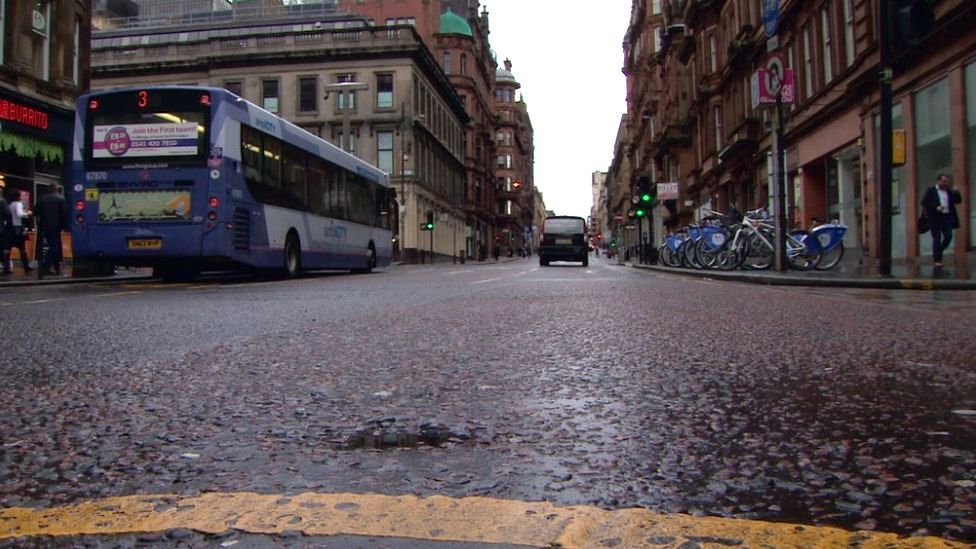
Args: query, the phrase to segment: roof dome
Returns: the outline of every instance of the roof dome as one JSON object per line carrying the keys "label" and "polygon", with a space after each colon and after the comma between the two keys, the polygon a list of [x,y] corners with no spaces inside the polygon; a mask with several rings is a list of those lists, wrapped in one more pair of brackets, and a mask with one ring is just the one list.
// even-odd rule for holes
{"label": "roof dome", "polygon": [[456,34],[473,37],[473,32],[467,21],[462,17],[456,14],[449,8],[441,15],[439,33],[444,34]]}
{"label": "roof dome", "polygon": [[504,62],[504,68],[499,67],[496,71],[496,83],[507,83],[516,84],[518,83],[511,71],[512,64],[510,60],[506,59]]}

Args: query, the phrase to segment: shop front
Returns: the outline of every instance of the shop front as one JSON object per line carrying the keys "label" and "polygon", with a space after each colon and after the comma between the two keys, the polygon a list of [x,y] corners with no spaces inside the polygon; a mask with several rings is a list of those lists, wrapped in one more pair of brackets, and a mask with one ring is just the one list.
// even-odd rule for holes
{"label": "shop front", "polygon": [[[0,88],[0,179],[3,183],[5,197],[9,199],[15,194],[20,197],[28,208],[32,209],[39,194],[56,184],[65,189],[69,176],[72,132],[74,112],[35,99],[5,88]],[[70,257],[70,235],[65,232],[65,256]],[[33,250],[33,232],[28,232],[28,250]],[[33,228],[33,219],[28,219],[28,226]],[[16,260],[18,252],[13,252]]]}

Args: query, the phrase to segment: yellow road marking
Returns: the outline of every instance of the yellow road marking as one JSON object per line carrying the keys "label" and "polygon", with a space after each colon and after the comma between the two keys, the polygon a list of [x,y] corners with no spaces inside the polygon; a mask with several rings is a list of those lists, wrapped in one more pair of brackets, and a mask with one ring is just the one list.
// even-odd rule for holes
{"label": "yellow road marking", "polygon": [[248,493],[211,493],[192,498],[173,495],[142,495],[115,497],[48,509],[10,508],[0,509],[0,539],[35,536],[116,535],[184,528],[213,535],[233,528],[253,534],[276,534],[297,529],[310,536],[350,535],[395,537],[448,542],[475,542],[588,548],[615,545],[619,547],[676,547],[687,541],[709,546],[845,548],[855,546],[866,549],[925,548],[953,548],[965,545],[933,537],[900,538],[893,534],[848,531],[836,528],[722,518],[653,513],[643,509],[609,511],[587,506],[560,507],[546,502],[521,502],[482,497],[454,498],[442,496],[423,497],[370,494],[305,494],[290,496]]}

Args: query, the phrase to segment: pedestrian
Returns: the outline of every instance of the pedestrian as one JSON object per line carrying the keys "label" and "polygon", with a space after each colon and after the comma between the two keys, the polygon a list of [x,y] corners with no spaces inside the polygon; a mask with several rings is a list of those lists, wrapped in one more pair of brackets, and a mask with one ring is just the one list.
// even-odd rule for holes
{"label": "pedestrian", "polygon": [[493,256],[496,263],[499,259],[500,253],[500,246],[497,242],[494,246],[493,251]]}
{"label": "pedestrian", "polygon": [[[10,245],[11,251],[15,248],[19,250],[21,260],[25,273],[30,273],[33,269],[30,265],[26,250],[26,246],[27,228],[24,221],[31,216],[30,210],[23,204],[21,194],[19,190],[15,189],[8,193],[8,201],[11,213],[11,218],[13,230]],[[8,260],[8,265],[12,270],[12,261]]]}
{"label": "pedestrian", "polygon": [[44,257],[43,264],[39,266],[48,274],[61,275],[63,267],[63,254],[61,242],[61,233],[70,227],[70,212],[66,201],[63,196],[60,185],[54,184],[39,198],[34,210],[37,232],[42,247],[47,245],[47,252]]}
{"label": "pedestrian", "polygon": [[2,262],[2,274],[8,275],[12,273],[9,262],[9,251],[12,232],[12,218],[10,208],[4,196],[5,186],[5,182],[0,178],[0,262]]}
{"label": "pedestrian", "polygon": [[928,188],[923,197],[921,205],[930,222],[932,241],[933,265],[937,268],[943,267],[943,253],[949,246],[952,240],[952,231],[959,228],[960,221],[954,205],[961,203],[962,199],[961,194],[951,186],[952,180],[950,175],[946,173],[940,173],[934,186]]}

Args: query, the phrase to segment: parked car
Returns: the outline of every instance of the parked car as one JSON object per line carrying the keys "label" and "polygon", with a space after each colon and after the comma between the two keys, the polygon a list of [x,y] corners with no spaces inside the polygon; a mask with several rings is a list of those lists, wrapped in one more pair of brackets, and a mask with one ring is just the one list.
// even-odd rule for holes
{"label": "parked car", "polygon": [[584,267],[588,265],[588,258],[589,248],[586,236],[587,232],[586,223],[582,217],[570,216],[554,216],[545,218],[542,229],[542,237],[539,248],[539,260],[541,266],[548,266],[551,261],[580,261]]}

